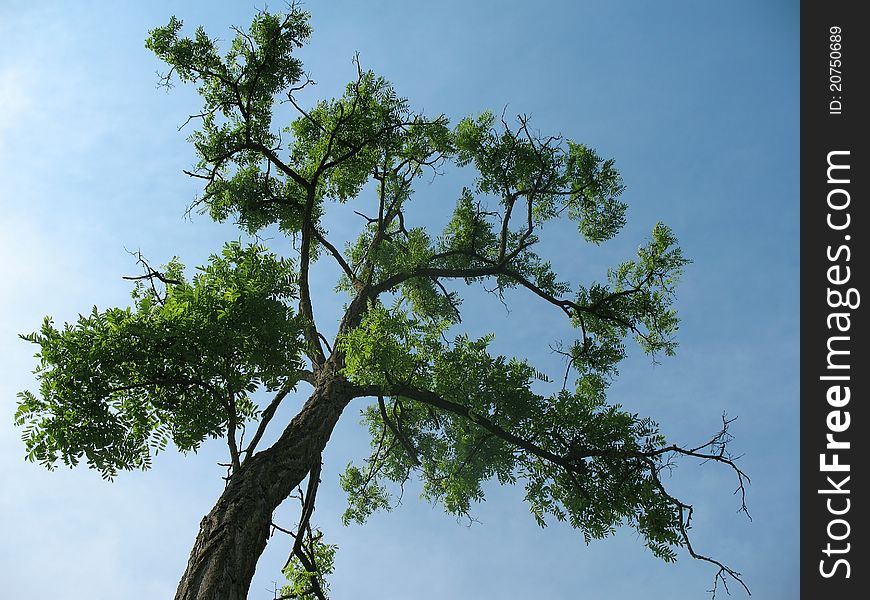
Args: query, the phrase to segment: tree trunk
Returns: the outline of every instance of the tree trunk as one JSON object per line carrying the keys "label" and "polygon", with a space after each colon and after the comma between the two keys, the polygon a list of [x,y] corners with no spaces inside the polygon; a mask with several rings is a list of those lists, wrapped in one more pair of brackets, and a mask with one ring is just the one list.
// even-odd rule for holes
{"label": "tree trunk", "polygon": [[303,480],[319,458],[342,411],[352,397],[348,383],[338,375],[321,377],[313,393],[273,446],[253,456],[231,477],[225,490],[212,510],[203,520],[186,569],[176,592],[175,600],[246,600],[257,562],[267,543],[273,512]]}

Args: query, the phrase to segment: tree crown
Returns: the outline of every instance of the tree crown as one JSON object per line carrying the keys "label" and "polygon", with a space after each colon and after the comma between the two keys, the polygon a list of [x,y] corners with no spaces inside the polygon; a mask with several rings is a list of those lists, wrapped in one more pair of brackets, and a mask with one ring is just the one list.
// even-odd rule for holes
{"label": "tree crown", "polygon": [[[328,375],[346,380],[356,396],[376,399],[362,413],[372,438],[372,454],[359,465],[349,465],[340,480],[350,499],[344,520],[363,522],[374,510],[391,507],[389,481],[401,485],[414,475],[422,479],[424,496],[441,502],[451,514],[467,515],[488,480],[524,485],[531,513],[542,526],[550,516],[579,529],[587,541],[609,535],[623,523],[635,527],[653,553],[670,562],[679,547],[718,566],[717,581],[739,573],[693,551],[688,536],[692,507],[668,493],[660,475],[678,455],[725,463],[736,471],[742,493],[745,476],[726,453],[727,425],[707,443],[691,448],[669,445],[655,423],[605,400],[630,336],[650,355],[673,354],[678,321],[673,307],[675,286],[687,263],[670,228],[658,223],[636,256],[610,269],[604,282],[562,282],[549,261],[536,252],[544,223],[561,218],[574,222],[581,237],[595,246],[613,238],[625,224],[624,186],[614,163],[579,142],[535,132],[522,115],[513,123],[486,111],[450,125],[446,117],[416,113],[382,76],[360,68],[341,96],[305,107],[302,97],[312,83],[294,53],[312,33],[305,13],[293,7],[285,14],[260,13],[247,31],[237,29],[225,55],[200,27],[192,38],[182,37],[178,18],[152,31],[145,45],[170,66],[165,85],[175,78],[197,85],[204,107],[189,119],[200,124],[190,137],[199,161],[188,174],[204,183],[196,208],[218,221],[233,219],[249,235],[273,224],[294,241],[295,259],[281,258],[263,246],[231,242],[189,281],[177,259],[158,272],[147,264],[133,291],[133,307],[94,311],[58,329],[47,318],[40,331],[23,337],[39,346],[39,395],[22,391],[16,420],[23,428],[29,458],[45,464],[86,462],[109,478],[124,469],[149,467],[151,453],[172,442],[182,451],[194,450],[208,437],[226,437],[233,473],[245,467],[281,400],[303,380],[318,386]],[[535,382],[549,379],[526,361],[490,353],[490,336],[475,340],[463,333],[459,282],[480,285],[497,295],[518,287],[565,314],[576,339],[562,352],[576,380],[550,395],[538,394]],[[407,217],[416,183],[452,165],[474,170],[475,182],[455,193],[455,205],[446,227],[437,235]],[[316,578],[331,570],[334,549],[313,532],[304,509],[289,570],[297,597],[322,597],[326,586]],[[334,261],[342,273],[337,287],[347,295],[346,310],[331,344],[320,331],[309,286],[311,268],[320,260]],[[331,240],[323,222],[330,203],[349,204],[362,194],[373,194],[374,213],[361,216],[361,232],[342,252]],[[286,127],[273,125],[275,107],[287,103],[297,112]],[[252,420],[259,426],[245,449],[238,434]],[[276,395],[264,408],[251,395],[260,387]]]}

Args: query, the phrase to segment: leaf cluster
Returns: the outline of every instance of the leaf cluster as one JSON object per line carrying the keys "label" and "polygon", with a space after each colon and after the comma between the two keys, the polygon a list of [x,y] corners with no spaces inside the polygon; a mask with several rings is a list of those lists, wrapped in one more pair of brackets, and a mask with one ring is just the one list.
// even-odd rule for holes
{"label": "leaf cluster", "polygon": [[468,516],[474,503],[484,500],[484,484],[491,479],[503,484],[524,483],[530,511],[542,527],[548,515],[580,529],[587,541],[609,535],[622,523],[634,526],[656,555],[671,561],[675,556],[673,546],[682,546],[677,509],[658,486],[656,471],[661,465],[656,449],[666,443],[654,422],[605,403],[606,378],[600,374],[584,374],[575,390],[542,397],[531,389],[534,382],[544,377],[526,362],[488,354],[489,337],[475,340],[460,336],[448,344],[426,323],[374,306],[359,328],[341,341],[348,357],[346,373],[361,385],[376,385],[392,395],[363,410],[363,419],[372,434],[372,453],[363,467],[349,465],[341,481],[350,498],[344,521],[364,521],[373,511],[392,506],[388,481],[402,486],[415,473],[423,480],[423,497],[440,502],[450,514]]}
{"label": "leaf cluster", "polygon": [[[189,281],[184,278],[182,265],[174,259],[162,274],[152,270],[134,286],[132,307],[97,310],[57,329],[48,317],[39,331],[21,337],[39,346],[36,375],[40,383],[39,396],[27,391],[21,393],[15,422],[22,427],[29,458],[50,467],[59,460],[72,467],[83,457],[106,477],[113,477],[119,469],[148,468],[152,451],[164,449],[170,440],[182,451],[195,450],[206,437],[223,437],[230,421],[252,419],[258,411],[250,396],[259,386],[275,390],[286,375],[300,369],[300,321],[288,303],[295,295],[292,263],[269,254],[261,247],[230,243]],[[154,284],[157,277],[166,282],[164,295]]]}
{"label": "leaf cluster", "polygon": [[292,555],[282,572],[289,583],[281,588],[280,593],[282,598],[291,598],[301,600],[318,600],[325,597],[329,590],[329,584],[326,578],[334,572],[335,564],[336,545],[326,543],[323,539],[323,532],[315,528],[305,540],[308,566],[296,555]]}

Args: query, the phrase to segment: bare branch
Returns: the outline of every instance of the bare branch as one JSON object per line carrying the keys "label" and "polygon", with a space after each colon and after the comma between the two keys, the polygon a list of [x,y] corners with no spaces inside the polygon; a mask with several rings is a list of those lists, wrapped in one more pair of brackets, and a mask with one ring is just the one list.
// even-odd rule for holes
{"label": "bare branch", "polygon": [[233,474],[237,473],[241,467],[238,445],[236,436],[236,432],[238,425],[238,420],[233,392],[228,389],[225,404],[227,415],[227,439],[231,460]]}
{"label": "bare branch", "polygon": [[715,565],[718,569],[714,577],[713,587],[710,591],[713,600],[715,599],[719,581],[723,584],[726,592],[730,594],[727,583],[727,577],[730,577],[741,585],[748,595],[752,595],[742,577],[741,573],[713,558],[697,553],[692,545],[688,532],[693,511],[692,506],[685,503],[668,493],[660,479],[658,467],[652,459],[647,458],[646,462],[656,486],[661,494],[666,498],[678,509],[679,517],[679,527],[680,533],[687,550],[692,558]]}
{"label": "bare branch", "polygon": [[311,586],[307,591],[312,594],[319,600],[327,600],[320,578],[320,572],[316,563],[315,544],[321,534],[315,535],[310,524],[310,520],[315,508],[315,498],[320,481],[321,465],[321,457],[318,456],[310,473],[307,490],[303,493],[300,487],[298,497],[302,505],[300,520],[295,534],[272,524],[273,528],[285,532],[294,537],[294,544],[291,552],[282,570],[286,569],[295,557],[307,572],[311,574]]}
{"label": "bare branch", "polygon": [[288,393],[295,387],[295,381],[288,380],[279,390],[271,402],[263,412],[261,420],[255,433],[248,446],[244,451],[246,462],[254,452],[269,423],[274,416],[279,406]]}
{"label": "bare branch", "polygon": [[158,292],[155,282],[156,280],[162,283],[166,286],[173,285],[182,285],[181,281],[169,278],[159,271],[151,267],[149,263],[144,258],[140,250],[135,253],[127,251],[132,255],[137,257],[137,263],[141,264],[145,271],[145,274],[140,276],[123,276],[122,279],[133,281],[148,280],[155,299],[162,304],[165,302],[165,298]]}

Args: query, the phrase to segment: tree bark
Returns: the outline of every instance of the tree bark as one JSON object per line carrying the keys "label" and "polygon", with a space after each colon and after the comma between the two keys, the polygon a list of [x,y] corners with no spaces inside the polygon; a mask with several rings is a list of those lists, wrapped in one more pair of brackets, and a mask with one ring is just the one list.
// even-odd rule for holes
{"label": "tree bark", "polygon": [[332,369],[327,367],[302,409],[293,419],[273,446],[252,456],[231,477],[225,490],[210,513],[204,517],[186,569],[176,592],[175,600],[245,600],[260,556],[265,549],[274,511],[304,479],[319,458],[344,408],[353,397],[352,386]]}

